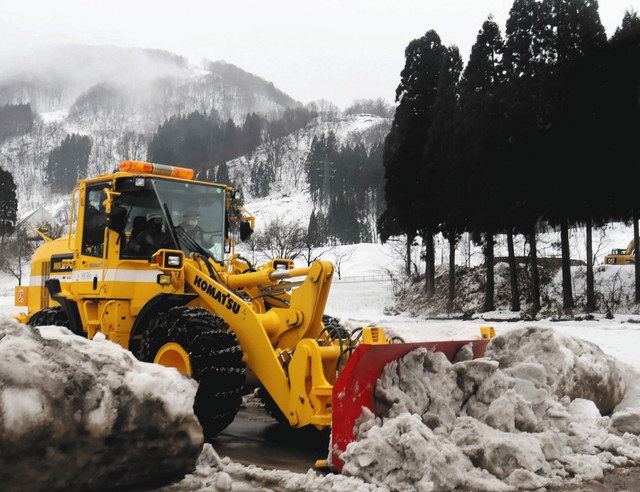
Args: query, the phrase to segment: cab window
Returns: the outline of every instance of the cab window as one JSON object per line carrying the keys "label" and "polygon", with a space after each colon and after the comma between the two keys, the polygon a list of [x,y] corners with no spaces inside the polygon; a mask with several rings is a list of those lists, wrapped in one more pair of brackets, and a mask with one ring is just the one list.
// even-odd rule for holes
{"label": "cab window", "polygon": [[106,223],[106,217],[104,207],[104,201],[106,198],[104,191],[105,183],[86,187],[84,213],[84,221],[82,237],[82,254],[85,255],[102,258],[104,250],[104,234]]}
{"label": "cab window", "polygon": [[119,181],[118,190],[121,194],[117,203],[126,209],[127,217],[125,228],[121,240],[120,257],[124,259],[143,259],[148,260],[158,249],[165,248],[174,249],[175,245],[170,234],[154,190],[148,182],[140,177],[134,180],[128,179]]}

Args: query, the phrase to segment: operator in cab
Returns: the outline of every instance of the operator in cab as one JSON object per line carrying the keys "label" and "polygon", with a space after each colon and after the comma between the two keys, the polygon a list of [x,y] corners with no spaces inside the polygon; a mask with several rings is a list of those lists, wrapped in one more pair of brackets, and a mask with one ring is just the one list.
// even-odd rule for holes
{"label": "operator in cab", "polygon": [[129,243],[128,248],[133,254],[145,257],[149,257],[158,250],[167,245],[168,240],[168,236],[163,230],[163,219],[162,214],[158,211],[147,213],[146,222],[146,228],[142,231]]}
{"label": "operator in cab", "polygon": [[190,208],[185,211],[182,226],[186,233],[192,238],[200,244],[203,244],[203,231],[199,224],[199,214],[197,210],[193,208]]}

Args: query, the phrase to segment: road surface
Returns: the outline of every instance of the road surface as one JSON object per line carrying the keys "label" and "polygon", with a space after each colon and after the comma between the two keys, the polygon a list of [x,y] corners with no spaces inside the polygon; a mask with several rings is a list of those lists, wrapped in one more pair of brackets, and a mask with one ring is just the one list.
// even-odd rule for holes
{"label": "road surface", "polygon": [[315,429],[293,429],[278,425],[275,420],[266,414],[262,408],[249,407],[241,409],[233,423],[215,439],[212,444],[221,457],[228,456],[234,461],[249,465],[253,464],[268,469],[279,469],[305,473],[312,467],[317,459],[326,459],[328,452],[329,431],[322,432]]}

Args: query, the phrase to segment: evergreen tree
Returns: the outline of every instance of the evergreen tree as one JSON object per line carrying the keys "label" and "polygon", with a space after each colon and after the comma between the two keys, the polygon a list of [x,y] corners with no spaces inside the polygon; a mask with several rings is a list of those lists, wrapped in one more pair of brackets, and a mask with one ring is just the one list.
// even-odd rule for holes
{"label": "evergreen tree", "polygon": [[[574,180],[576,175],[583,172],[583,164],[576,157],[573,137],[575,130],[571,123],[571,116],[577,109],[569,105],[573,88],[572,75],[580,62],[594,54],[606,44],[606,37],[598,12],[598,2],[594,0],[552,0],[551,5],[551,18],[554,29],[555,37],[550,49],[553,61],[552,66],[555,82],[550,93],[550,103],[555,109],[550,127],[545,140],[548,155],[544,161],[550,165],[549,172],[553,171],[552,194],[552,207],[549,211],[549,217],[552,223],[559,225],[561,234],[563,298],[563,309],[572,309],[574,305],[571,279],[569,237],[568,231],[570,223],[575,222],[583,217],[580,201],[576,199]],[[591,281],[590,291],[594,286]]]}
{"label": "evergreen tree", "polygon": [[277,126],[282,129],[282,137],[302,127],[316,115],[311,111],[302,107],[285,111],[281,117],[269,122],[263,117],[254,113],[247,115],[242,126],[237,126],[231,118],[225,122],[221,121],[217,112],[213,111],[207,115],[196,111],[184,116],[173,116],[160,125],[148,144],[147,157],[149,161],[165,164],[181,165],[202,169],[205,177],[211,180],[219,163],[252,153],[260,145],[265,142],[268,132],[267,127]]}
{"label": "evergreen tree", "polygon": [[616,31],[611,40],[612,43],[622,43],[629,40],[632,44],[637,41],[637,35],[640,30],[640,18],[635,10],[627,10],[624,15],[621,26],[616,29]]}
{"label": "evergreen tree", "polygon": [[[508,233],[519,232],[525,235],[529,244],[530,292],[531,306],[534,313],[540,311],[540,283],[537,265],[536,224],[546,210],[547,200],[540,191],[546,186],[546,176],[538,170],[542,161],[541,147],[542,133],[548,125],[550,111],[544,96],[549,78],[550,47],[553,41],[553,29],[551,25],[551,2],[532,0],[514,0],[506,25],[504,57],[506,84],[501,98],[504,109],[504,133],[505,149],[503,175],[507,184],[503,189],[505,201],[506,226]],[[515,273],[515,262],[510,253],[510,270]],[[512,301],[517,298],[512,287]]]}
{"label": "evergreen tree", "polygon": [[34,124],[35,116],[31,109],[30,104],[8,104],[0,107],[0,142],[7,138],[31,132]]}
{"label": "evergreen tree", "polygon": [[250,192],[253,197],[260,198],[267,196],[270,191],[271,185],[275,180],[275,174],[272,167],[262,161],[254,162],[250,170]]}
{"label": "evergreen tree", "polygon": [[[637,62],[640,57],[640,20],[635,12],[629,11],[624,14],[622,24],[610,41],[604,54],[601,58],[602,70],[607,76],[601,103],[603,118],[606,124],[599,142],[606,146],[603,162],[616,162],[625,169],[625,179],[612,190],[613,195],[609,195],[609,205],[615,217],[631,219],[634,227],[634,241],[636,256],[640,250],[639,226],[640,210],[637,201],[637,184],[640,180],[640,168],[637,163],[637,136],[640,132],[640,68]],[[640,262],[635,261],[635,301],[640,304]]]}
{"label": "evergreen tree", "polygon": [[[373,240],[373,224],[377,218],[382,205],[383,172],[382,163],[382,144],[377,144],[368,150],[363,143],[349,144],[339,146],[334,132],[313,136],[310,150],[305,163],[309,188],[313,203],[318,209],[327,208],[328,229],[336,242],[351,243]],[[346,212],[338,208],[338,203],[347,205],[350,211]]]}
{"label": "evergreen tree", "polygon": [[484,311],[494,310],[494,235],[504,223],[503,215],[504,209],[501,199],[502,162],[504,157],[504,146],[500,137],[502,130],[500,97],[501,86],[504,80],[504,70],[502,64],[503,42],[498,25],[490,18],[483,23],[471,51],[469,62],[465,68],[461,82],[461,108],[464,125],[463,139],[466,143],[466,183],[465,196],[471,205],[468,216],[471,231],[478,234],[483,233],[486,274]]}
{"label": "evergreen tree", "polygon": [[302,242],[303,242],[305,251],[301,254],[308,264],[309,265],[328,251],[327,250],[317,251],[316,249],[328,243],[324,226],[324,219],[320,211],[317,214],[314,208],[309,220],[306,231],[303,236]]}
{"label": "evergreen tree", "polygon": [[417,232],[422,228],[420,211],[422,207],[419,199],[423,196],[422,169],[426,136],[431,125],[431,112],[437,96],[438,81],[445,49],[437,33],[431,29],[422,37],[411,41],[405,51],[405,65],[401,73],[401,81],[396,90],[396,99],[398,103],[390,133],[386,138],[383,159],[385,171],[385,198],[386,208],[378,222],[378,228],[383,241],[393,235],[406,234],[408,245],[412,243]]}
{"label": "evergreen tree", "polygon": [[[459,185],[465,177],[458,175],[458,162],[461,157],[459,153],[460,147],[458,128],[460,117],[458,104],[459,92],[459,82],[462,69],[462,60],[457,47],[453,46],[446,50],[440,71],[437,94],[433,109],[432,123],[429,129],[425,153],[425,160],[422,172],[423,190],[422,211],[422,225],[427,248],[426,255],[425,284],[426,294],[429,299],[435,291],[435,269],[431,235],[441,226],[441,231],[447,239],[453,240],[453,247],[449,250],[455,252],[455,243],[463,225],[464,198],[459,192]],[[455,262],[450,262],[449,306],[452,307],[454,295]]]}
{"label": "evergreen tree", "polygon": [[215,180],[217,183],[229,185],[231,182],[230,178],[227,164],[223,161],[218,166]]}
{"label": "evergreen tree", "polygon": [[67,134],[59,146],[55,148],[49,153],[46,171],[47,179],[51,186],[52,191],[60,193],[66,193],[74,187],[77,179],[86,176],[89,158],[91,152],[92,142],[90,137],[77,134]]}
{"label": "evergreen tree", "polygon": [[0,242],[4,242],[4,237],[9,234],[13,233],[17,219],[17,207],[16,186],[12,174],[8,171],[0,167]]}
{"label": "evergreen tree", "polygon": [[242,129],[242,134],[240,147],[244,150],[249,148],[248,152],[250,153],[262,143],[263,139],[263,131],[266,123],[264,119],[255,113],[251,113],[246,116]]}

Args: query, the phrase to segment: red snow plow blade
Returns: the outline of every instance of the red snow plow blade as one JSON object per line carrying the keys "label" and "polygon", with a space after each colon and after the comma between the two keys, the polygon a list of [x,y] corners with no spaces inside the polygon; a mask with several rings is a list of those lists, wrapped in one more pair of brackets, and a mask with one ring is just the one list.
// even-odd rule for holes
{"label": "red snow plow blade", "polygon": [[420,347],[443,353],[452,362],[459,350],[468,343],[472,344],[474,358],[483,357],[489,340],[485,339],[477,340],[465,340],[377,345],[362,344],[357,347],[341,372],[333,388],[333,402],[331,468],[338,473],[342,470],[343,463],[339,456],[345,451],[348,444],[354,440],[354,427],[356,420],[362,413],[362,408],[366,407],[375,413],[374,395],[375,385],[385,365],[392,361],[400,358],[409,352]]}

